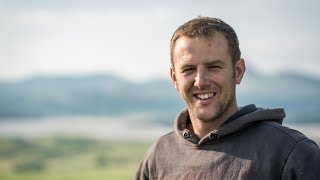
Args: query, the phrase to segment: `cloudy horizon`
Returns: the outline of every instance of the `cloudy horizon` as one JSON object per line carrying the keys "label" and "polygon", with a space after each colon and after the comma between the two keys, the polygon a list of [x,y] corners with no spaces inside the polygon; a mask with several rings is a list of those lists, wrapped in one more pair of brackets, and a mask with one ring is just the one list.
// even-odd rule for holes
{"label": "cloudy horizon", "polygon": [[238,35],[243,58],[258,71],[262,73],[271,74],[286,71],[292,71],[310,75],[320,79],[320,47],[318,43],[320,39],[320,26],[317,22],[320,13],[318,9],[320,2],[313,0],[302,1],[268,1],[264,0],[256,1],[250,0],[238,2],[204,1],[199,2],[185,1],[137,1],[133,2],[119,1],[83,1],[67,0],[63,1],[33,0],[29,1],[7,0],[0,0],[0,64],[0,79],[18,79],[40,74],[81,74],[114,73],[123,77],[134,80],[168,77],[170,64],[169,49],[169,40],[174,30],[184,22],[200,15],[218,17],[224,20],[234,28]]}

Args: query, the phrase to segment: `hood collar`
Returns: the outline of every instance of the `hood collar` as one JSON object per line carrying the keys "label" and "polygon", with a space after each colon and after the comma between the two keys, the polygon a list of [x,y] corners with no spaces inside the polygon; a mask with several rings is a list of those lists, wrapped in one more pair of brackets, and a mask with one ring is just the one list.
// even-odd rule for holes
{"label": "hood collar", "polygon": [[176,118],[174,125],[174,128],[177,135],[186,143],[194,146],[198,146],[209,141],[216,140],[220,139],[226,136],[241,130],[255,122],[264,121],[275,121],[282,125],[283,119],[286,116],[283,108],[270,109],[258,108],[253,112],[240,117],[228,123],[209,133],[201,139],[200,139],[187,129],[187,119],[189,118],[189,114],[188,109],[184,109]]}

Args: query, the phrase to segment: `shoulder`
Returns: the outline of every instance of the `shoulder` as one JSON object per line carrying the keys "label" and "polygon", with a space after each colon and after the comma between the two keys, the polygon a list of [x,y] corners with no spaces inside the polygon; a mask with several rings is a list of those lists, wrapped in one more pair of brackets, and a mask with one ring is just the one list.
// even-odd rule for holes
{"label": "shoulder", "polygon": [[175,137],[175,132],[173,131],[168,133],[164,135],[163,135],[156,140],[150,147],[146,154],[146,156],[150,156],[149,157],[154,155],[156,153],[154,152],[160,151],[165,148],[170,147],[170,143],[171,145],[174,141]]}
{"label": "shoulder", "polygon": [[300,132],[296,130],[282,125],[278,123],[269,121],[264,121],[266,122],[261,123],[268,128],[271,133],[267,133],[272,137],[269,139],[273,140],[273,142],[281,144],[281,147],[287,146],[288,150],[288,156],[290,155],[291,156],[295,154],[302,154],[300,153],[306,154],[315,155],[319,156],[320,152],[320,150],[318,146],[314,141],[310,139]]}
{"label": "shoulder", "polygon": [[313,141],[300,132],[294,129],[281,125],[281,124],[274,121],[261,121],[257,123],[256,123],[247,130],[249,132],[246,137],[248,138],[252,138],[259,141],[263,142],[262,145],[265,144],[272,144],[273,150],[278,153],[282,152],[284,156],[288,156],[294,149],[304,149],[312,148],[319,149],[318,145]]}
{"label": "shoulder", "polygon": [[[281,135],[280,137],[285,138],[294,142],[300,141],[306,139],[308,139],[305,135],[298,131],[282,125],[276,122],[272,121],[264,121],[261,123],[265,126],[271,131],[277,135]],[[277,137],[279,138],[279,136]]]}
{"label": "shoulder", "polygon": [[137,172],[136,177],[140,177],[140,179],[149,179],[147,178],[142,178],[145,177],[149,177],[150,173],[152,173],[155,169],[155,162],[157,161],[159,152],[163,152],[166,148],[171,146],[168,146],[168,143],[172,142],[172,141],[174,137],[174,132],[170,132],[170,133],[164,135],[160,137],[151,145],[146,153],[145,152],[144,158],[140,164],[140,165]]}
{"label": "shoulder", "polygon": [[169,147],[175,142],[175,136],[176,136],[174,131],[168,133],[164,135],[163,135],[156,140],[150,148],[151,151],[155,151],[155,150],[159,151],[161,149]]}
{"label": "shoulder", "polygon": [[283,179],[289,179],[293,176],[301,177],[302,174],[307,177],[320,177],[320,150],[318,146],[314,141],[310,139],[300,132],[296,130],[282,125],[274,121],[262,121],[255,124],[252,130],[255,135],[254,138],[260,140],[261,144],[269,144],[263,149],[265,154],[272,154],[277,157],[278,157],[278,161],[281,165],[283,173],[282,176]]}
{"label": "shoulder", "polygon": [[317,179],[320,175],[320,150],[317,144],[312,140],[308,138],[300,132],[296,130],[278,124],[266,122],[263,124],[267,126],[274,129],[273,132],[277,132],[281,135],[273,139],[281,144],[281,148],[285,149],[287,153],[284,157],[282,172],[282,179]]}

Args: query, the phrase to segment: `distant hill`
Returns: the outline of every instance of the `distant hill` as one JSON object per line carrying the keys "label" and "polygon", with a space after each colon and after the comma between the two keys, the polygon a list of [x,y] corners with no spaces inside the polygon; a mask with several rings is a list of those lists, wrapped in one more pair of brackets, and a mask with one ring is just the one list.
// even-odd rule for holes
{"label": "distant hill", "polygon": [[238,89],[238,101],[242,104],[246,104],[254,102],[256,104],[265,107],[281,107],[285,108],[287,116],[286,121],[297,122],[320,122],[320,79],[312,78],[297,74],[286,73],[277,75],[269,76],[264,76],[257,74],[248,74]]}
{"label": "distant hill", "polygon": [[[154,120],[165,123],[171,122],[178,112],[185,107],[176,91],[169,80],[165,79],[157,79],[142,83],[132,82],[126,80],[118,77],[106,74],[107,75],[75,76],[64,76],[52,77],[40,76],[17,82],[8,82],[4,81],[0,82],[0,119],[11,118],[26,118],[52,116],[79,116],[83,115],[104,116],[141,115],[149,117]],[[238,101],[240,105],[255,103],[259,106],[268,107],[282,107],[286,108],[287,112],[288,121],[305,122],[320,122],[320,116],[318,112],[320,111],[320,80],[299,75],[285,74],[274,76],[264,76],[253,73],[248,73],[240,86],[238,86]]]}

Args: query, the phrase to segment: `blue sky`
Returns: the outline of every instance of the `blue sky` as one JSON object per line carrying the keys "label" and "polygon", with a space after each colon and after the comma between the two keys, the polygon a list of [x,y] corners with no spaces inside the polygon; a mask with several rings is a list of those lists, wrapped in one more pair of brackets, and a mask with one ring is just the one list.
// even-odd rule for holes
{"label": "blue sky", "polygon": [[68,74],[81,74],[114,73],[129,79],[142,80],[153,78],[169,78],[170,59],[169,54],[169,41],[174,30],[184,22],[200,15],[218,17],[230,24],[236,31],[239,37],[242,56],[252,68],[262,73],[271,74],[286,71],[305,73],[320,78],[320,25],[319,21],[320,13],[320,1],[314,0],[274,0],[214,1],[210,0],[194,1],[172,1],[166,0],[160,1],[146,1],[76,0],[58,0],[54,1],[44,0],[0,0],[0,79],[19,79],[41,74],[51,75]]}

